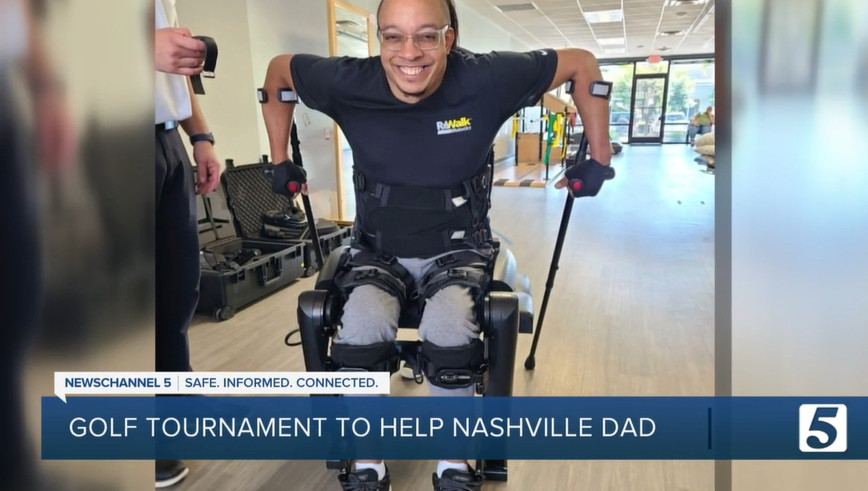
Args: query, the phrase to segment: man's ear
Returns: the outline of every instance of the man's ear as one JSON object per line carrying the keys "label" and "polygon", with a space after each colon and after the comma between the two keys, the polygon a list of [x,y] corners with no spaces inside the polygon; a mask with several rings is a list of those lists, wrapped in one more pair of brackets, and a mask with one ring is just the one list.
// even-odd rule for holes
{"label": "man's ear", "polygon": [[453,28],[451,26],[446,32],[445,42],[445,46],[447,51],[451,51],[455,42],[456,36]]}

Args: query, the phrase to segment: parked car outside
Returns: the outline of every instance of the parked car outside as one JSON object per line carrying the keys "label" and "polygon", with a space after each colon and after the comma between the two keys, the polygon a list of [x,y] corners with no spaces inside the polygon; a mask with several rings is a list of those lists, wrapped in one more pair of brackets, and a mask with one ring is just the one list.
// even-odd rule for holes
{"label": "parked car outside", "polygon": [[683,112],[672,112],[666,114],[666,124],[685,124],[690,122]]}
{"label": "parked car outside", "polygon": [[[686,125],[690,122],[683,112],[670,112],[665,115],[665,120],[668,127],[677,129],[682,128],[686,129],[686,126],[683,127],[679,125]],[[657,118],[654,123],[653,128],[653,133],[658,134],[660,129],[660,118]]]}

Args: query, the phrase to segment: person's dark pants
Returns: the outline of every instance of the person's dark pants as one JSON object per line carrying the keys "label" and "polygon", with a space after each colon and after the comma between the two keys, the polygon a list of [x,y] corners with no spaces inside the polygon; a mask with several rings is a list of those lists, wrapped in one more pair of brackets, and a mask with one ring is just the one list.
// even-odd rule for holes
{"label": "person's dark pants", "polygon": [[200,276],[198,230],[194,188],[191,165],[177,129],[164,131],[158,127],[155,135],[156,145],[156,234],[155,253],[156,257],[155,366],[156,371],[191,371],[187,331],[198,301]]}
{"label": "person's dark pants", "polygon": [[12,113],[11,101],[5,98],[8,89],[0,83],[0,167],[3,171],[3,179],[0,188],[0,207],[3,211],[4,238],[0,243],[0,254],[3,266],[0,284],[2,291],[0,306],[2,310],[2,341],[0,347],[0,435],[3,435],[3,450],[0,454],[0,489],[27,489],[24,481],[34,469],[25,429],[20,379],[24,376],[23,367],[24,355],[39,326],[38,319],[43,293],[41,249],[35,188],[38,163],[27,158],[24,141]]}

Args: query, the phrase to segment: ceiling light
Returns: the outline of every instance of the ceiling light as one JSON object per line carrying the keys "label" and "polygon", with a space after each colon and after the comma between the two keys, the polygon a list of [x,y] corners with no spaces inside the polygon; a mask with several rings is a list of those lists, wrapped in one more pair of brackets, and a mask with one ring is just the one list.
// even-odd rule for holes
{"label": "ceiling light", "polygon": [[623,20],[623,11],[620,9],[616,9],[612,10],[605,10],[589,12],[583,12],[584,15],[588,23],[619,22]]}
{"label": "ceiling light", "polygon": [[705,4],[708,0],[668,0],[665,6],[677,6],[694,5],[698,5]]}
{"label": "ceiling light", "polygon": [[604,49],[604,53],[607,54],[625,54],[626,52],[626,48],[610,48],[608,49]]}
{"label": "ceiling light", "polygon": [[602,46],[623,45],[625,41],[625,38],[622,37],[618,38],[605,38],[597,39],[597,43]]}
{"label": "ceiling light", "polygon": [[500,5],[494,6],[503,13],[510,12],[522,11],[537,10],[537,7],[532,3],[525,3],[521,4],[514,4]]}
{"label": "ceiling light", "polygon": [[663,31],[658,33],[659,36],[673,36],[682,35],[685,33],[682,29],[677,31],[673,30],[674,31]]}

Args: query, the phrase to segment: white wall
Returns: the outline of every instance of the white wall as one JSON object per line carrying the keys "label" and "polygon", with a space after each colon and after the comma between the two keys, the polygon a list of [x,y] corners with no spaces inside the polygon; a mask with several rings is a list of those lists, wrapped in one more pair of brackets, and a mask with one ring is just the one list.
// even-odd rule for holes
{"label": "white wall", "polygon": [[[153,54],[152,35],[148,32],[154,23],[154,10],[150,2],[138,1],[121,2],[102,0],[89,2],[47,2],[48,14],[42,35],[54,69],[61,76],[69,98],[71,112],[79,128],[84,130],[92,119],[104,123],[123,125],[141,121],[142,114],[153,114],[153,89],[154,81],[151,62]],[[97,15],[102,19],[111,19],[111,22],[102,22],[95,28]],[[26,102],[23,96],[15,102]]]}
{"label": "white wall", "polygon": [[[459,45],[474,52],[503,51],[523,51],[528,49],[502,29],[470,8],[465,7],[459,0],[456,5],[459,24]],[[511,136],[512,123],[510,119],[503,126],[495,138],[494,147],[495,159],[499,161],[506,158],[515,158],[514,140]]]}
{"label": "white wall", "polygon": [[246,27],[247,9],[245,2],[234,0],[177,0],[176,7],[180,25],[189,28],[194,35],[205,35],[214,38],[218,46],[218,59],[214,79],[203,78],[203,84],[206,94],[198,96],[198,100],[210,129],[215,134],[217,155],[221,160],[234,159],[237,165],[256,162],[260,155],[257,123],[259,119],[251,61],[250,38]]}
{"label": "white wall", "polygon": [[[176,0],[180,23],[197,35],[209,35],[218,42],[219,54],[215,79],[204,79],[206,95],[199,97],[203,112],[217,140],[218,156],[222,159],[232,158],[239,165],[257,162],[261,155],[270,154],[266,132],[254,91],[262,85],[269,61],[276,55],[286,53],[307,53],[325,56],[329,54],[327,0]],[[318,216],[337,216],[336,183],[332,120],[300,103],[295,111],[302,153],[311,186],[311,201]],[[493,50],[523,50],[508,33],[488,21],[458,0],[456,4],[459,16],[461,45],[473,51],[482,52]],[[497,136],[495,150],[497,159],[512,156],[513,148],[508,122]],[[380,0],[347,0],[353,4],[375,13]]]}
{"label": "white wall", "polygon": [[[247,0],[247,22],[249,29],[251,51],[250,56],[255,84],[251,90],[263,85],[268,64],[274,56],[286,53],[305,53],[327,56],[329,43],[326,0]],[[337,217],[335,160],[333,140],[326,138],[326,134],[333,132],[333,121],[321,113],[311,110],[302,103],[296,107],[295,115],[304,165],[307,170],[311,193],[311,200],[316,216]],[[267,136],[262,118],[258,117],[257,122],[259,147],[262,154],[270,154]]]}

